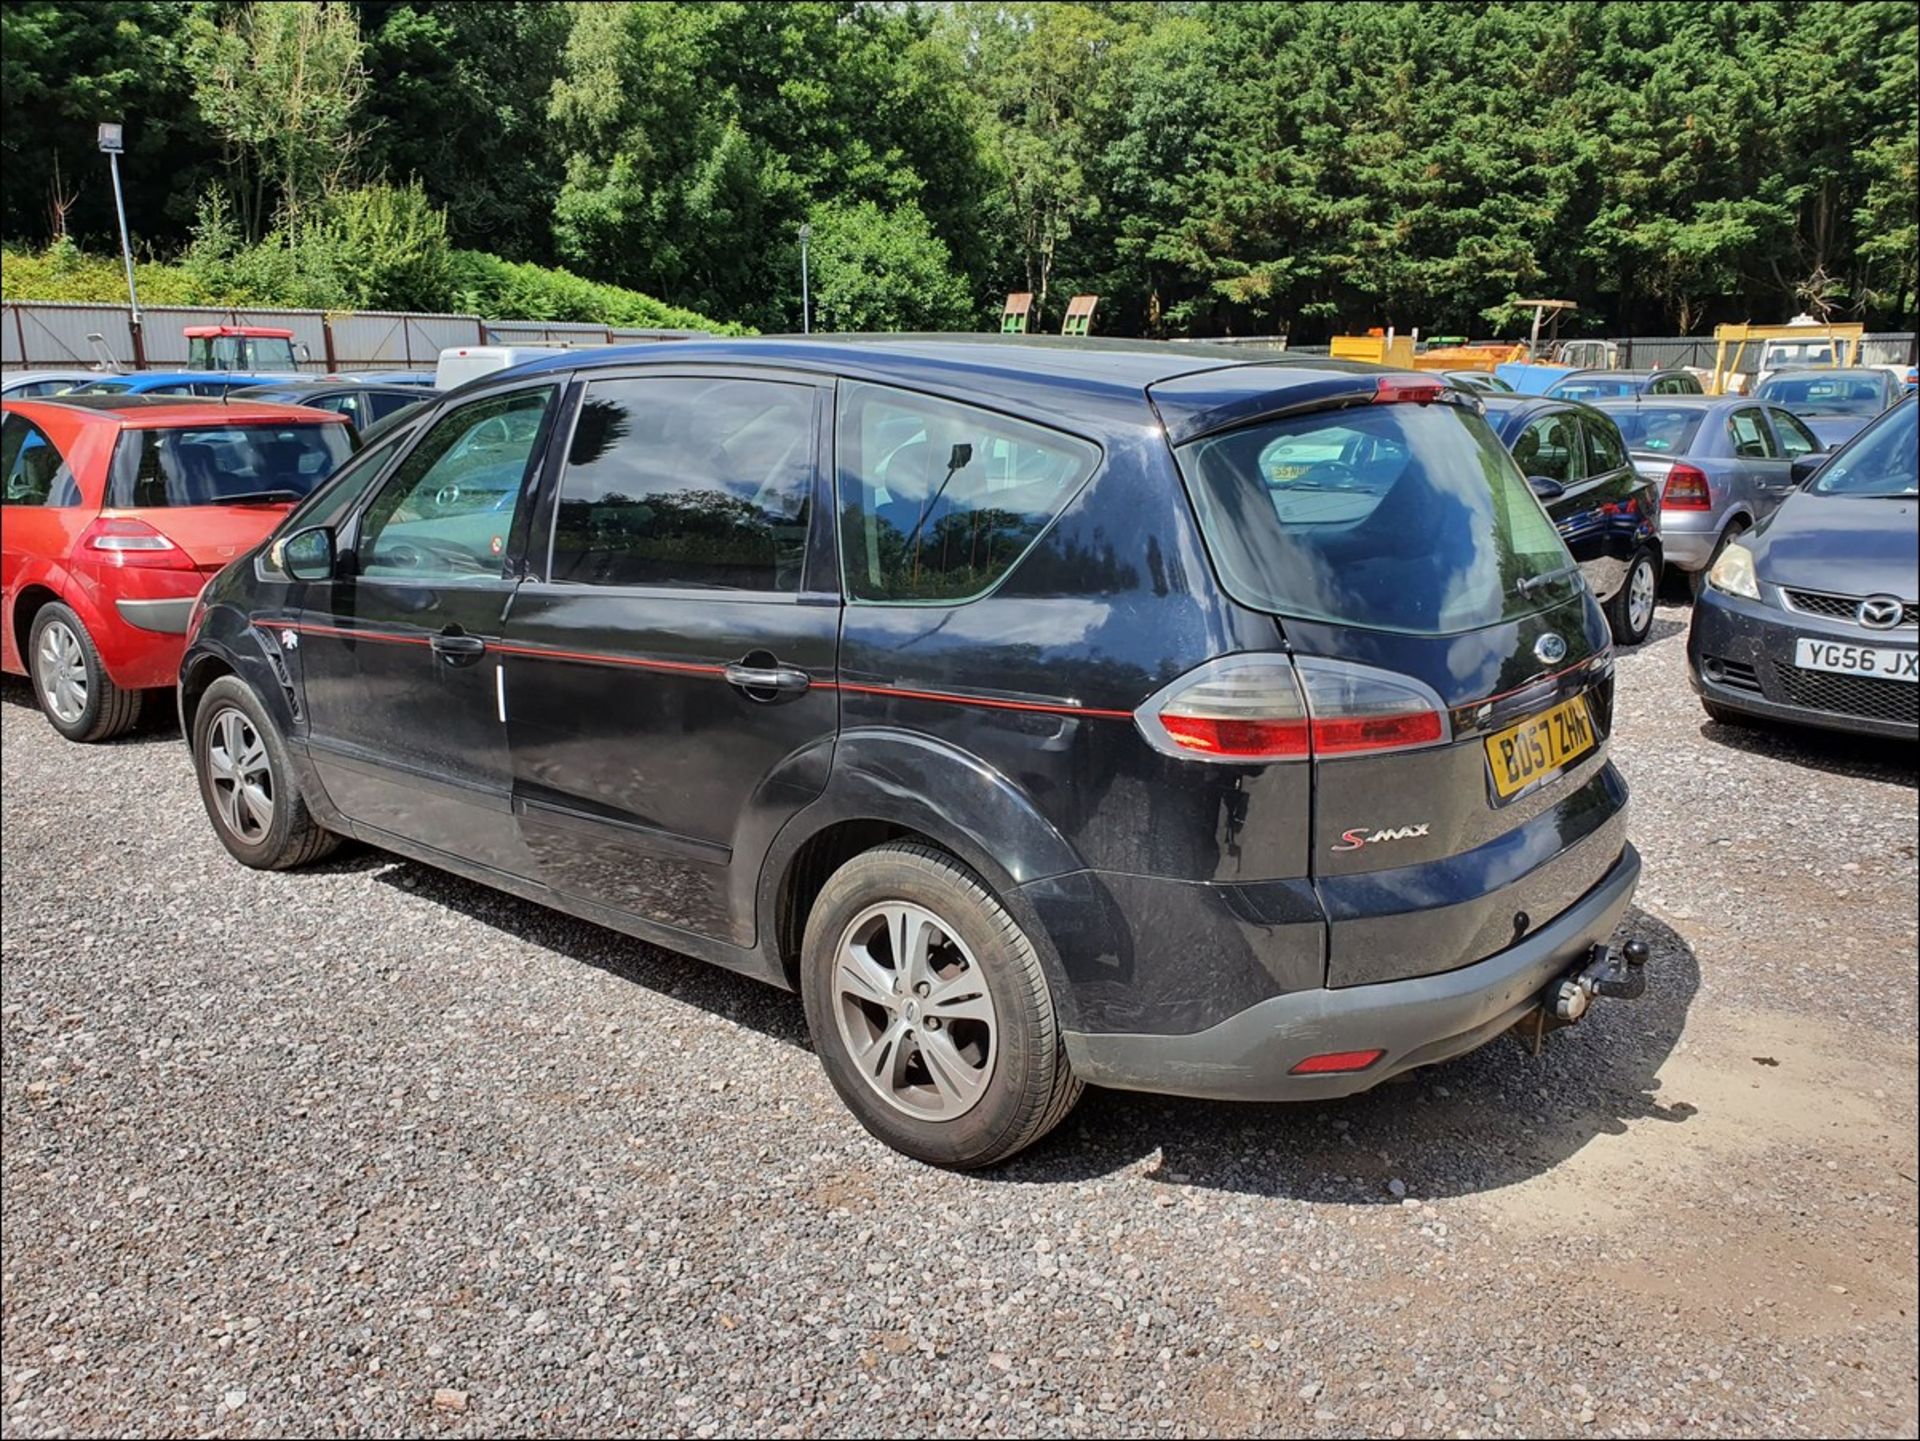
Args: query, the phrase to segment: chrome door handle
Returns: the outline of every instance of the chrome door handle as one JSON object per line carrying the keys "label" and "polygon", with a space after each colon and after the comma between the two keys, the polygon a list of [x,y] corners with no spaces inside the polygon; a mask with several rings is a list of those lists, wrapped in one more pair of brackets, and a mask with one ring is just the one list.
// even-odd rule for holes
{"label": "chrome door handle", "polygon": [[752,695],[756,692],[796,694],[807,690],[811,684],[808,673],[795,667],[783,665],[756,666],[734,663],[724,667],[723,676],[728,683]]}

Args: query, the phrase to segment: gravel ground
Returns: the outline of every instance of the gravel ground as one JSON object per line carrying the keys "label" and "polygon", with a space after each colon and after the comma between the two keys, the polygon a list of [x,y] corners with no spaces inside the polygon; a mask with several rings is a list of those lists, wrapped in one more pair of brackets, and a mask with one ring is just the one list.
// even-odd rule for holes
{"label": "gravel ground", "polygon": [[1617,757],[1636,789],[1634,833],[1649,865],[1631,928],[1655,943],[1648,997],[1609,1003],[1534,1059],[1511,1040],[1345,1103],[1255,1109],[1093,1092],[1055,1137],[994,1175],[952,1176],[894,1157],[846,1118],[809,1052],[794,999],[412,864],[361,849],[305,874],[257,875],[228,861],[201,814],[179,736],[165,727],[84,752],[58,741],[13,682],[0,693],[3,1019],[4,1422],[8,1436],[410,1434],[1543,1434],[1912,1435],[1916,1429],[1916,796],[1912,749],[1730,731],[1706,723],[1684,684],[1684,609],[1666,607],[1651,645],[1624,657]]}

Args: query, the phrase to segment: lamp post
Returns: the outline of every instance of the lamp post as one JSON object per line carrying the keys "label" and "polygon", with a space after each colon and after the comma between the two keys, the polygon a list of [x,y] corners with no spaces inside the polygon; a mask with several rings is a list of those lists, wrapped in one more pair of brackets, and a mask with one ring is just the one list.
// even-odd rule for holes
{"label": "lamp post", "polygon": [[133,264],[118,165],[118,158],[123,149],[123,126],[119,123],[103,123],[98,125],[98,148],[109,156],[120,236],[129,294],[132,325],[137,329],[142,324],[135,285]]}
{"label": "lamp post", "polygon": [[803,334],[810,334],[809,244],[811,232],[811,225],[803,222],[799,228],[802,269],[802,326]]}

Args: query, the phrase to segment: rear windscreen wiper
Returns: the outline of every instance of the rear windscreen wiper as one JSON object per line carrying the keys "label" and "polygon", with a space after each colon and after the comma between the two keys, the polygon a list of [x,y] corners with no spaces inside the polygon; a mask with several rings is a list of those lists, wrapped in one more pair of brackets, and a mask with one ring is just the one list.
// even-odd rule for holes
{"label": "rear windscreen wiper", "polygon": [[300,493],[284,489],[243,493],[236,495],[218,497],[215,503],[222,504],[235,504],[293,502],[303,498]]}
{"label": "rear windscreen wiper", "polygon": [[1535,590],[1543,588],[1559,580],[1579,575],[1579,566],[1574,564],[1534,576],[1524,577],[1517,581],[1514,587],[1515,593],[1525,597]]}

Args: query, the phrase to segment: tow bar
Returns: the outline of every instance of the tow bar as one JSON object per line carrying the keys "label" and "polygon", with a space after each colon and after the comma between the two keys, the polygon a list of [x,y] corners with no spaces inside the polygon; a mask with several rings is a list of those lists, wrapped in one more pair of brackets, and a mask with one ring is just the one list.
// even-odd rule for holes
{"label": "tow bar", "polygon": [[1602,942],[1591,947],[1585,965],[1553,986],[1530,1015],[1531,1027],[1523,1019],[1520,1028],[1536,1056],[1542,1052],[1546,1032],[1576,1023],[1584,1017],[1596,997],[1636,999],[1645,991],[1645,967],[1651,951],[1644,939],[1627,940],[1617,952]]}

